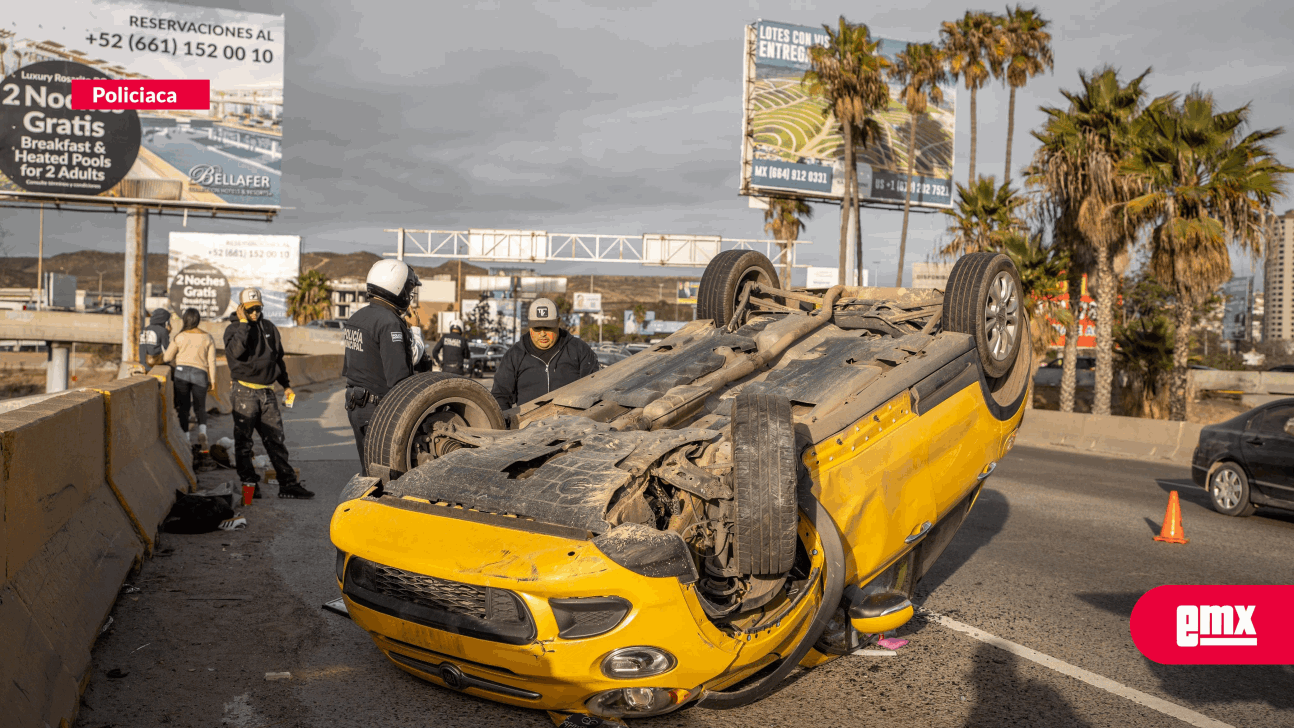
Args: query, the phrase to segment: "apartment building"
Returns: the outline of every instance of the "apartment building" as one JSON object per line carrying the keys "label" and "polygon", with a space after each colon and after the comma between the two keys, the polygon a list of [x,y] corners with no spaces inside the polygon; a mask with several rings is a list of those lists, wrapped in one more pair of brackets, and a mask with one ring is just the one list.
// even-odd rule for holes
{"label": "apartment building", "polygon": [[1278,217],[1275,227],[1275,235],[1269,242],[1265,264],[1264,289],[1264,322],[1263,341],[1279,340],[1294,341],[1294,210],[1290,210]]}

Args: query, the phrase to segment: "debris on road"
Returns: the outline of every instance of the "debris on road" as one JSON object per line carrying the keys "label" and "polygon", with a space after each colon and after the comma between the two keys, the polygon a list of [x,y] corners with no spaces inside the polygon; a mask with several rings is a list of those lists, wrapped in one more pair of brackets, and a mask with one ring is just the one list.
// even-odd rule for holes
{"label": "debris on road", "polygon": [[104,623],[99,632],[99,636],[103,634],[110,628],[114,621],[112,616],[109,616]]}
{"label": "debris on road", "polygon": [[114,668],[106,672],[106,676],[111,679],[119,679],[127,677],[129,674],[128,672],[124,672],[118,668]]}
{"label": "debris on road", "polygon": [[894,638],[890,637],[879,640],[876,644],[888,650],[896,650],[908,644],[910,642],[906,639]]}
{"label": "debris on road", "polygon": [[895,656],[897,653],[892,650],[888,649],[863,648],[854,651],[850,654],[855,655],[869,657],[886,657]]}
{"label": "debris on road", "polygon": [[207,533],[218,529],[221,523],[235,516],[235,512],[223,498],[213,498],[184,493],[177,490],[175,502],[163,523],[163,529],[167,532],[177,534],[196,534]]}
{"label": "debris on road", "polygon": [[244,530],[247,526],[246,518],[242,517],[238,517],[222,521],[218,527],[222,530],[230,531],[235,530]]}
{"label": "debris on road", "polygon": [[291,680],[291,673],[287,671],[282,672],[269,672],[265,673],[265,680],[268,681]]}

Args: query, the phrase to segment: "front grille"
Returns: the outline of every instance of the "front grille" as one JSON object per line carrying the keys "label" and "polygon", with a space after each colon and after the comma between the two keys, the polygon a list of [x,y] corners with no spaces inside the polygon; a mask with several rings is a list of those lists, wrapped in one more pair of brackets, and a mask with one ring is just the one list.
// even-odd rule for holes
{"label": "front grille", "polygon": [[462,583],[407,571],[352,556],[347,567],[342,591],[363,606],[402,619],[453,633],[513,644],[523,644],[535,638],[536,631],[531,615],[518,596],[507,590]]}
{"label": "front grille", "polygon": [[383,565],[376,565],[375,591],[399,599],[427,607],[484,620],[518,623],[522,622],[513,597],[505,591],[465,584],[414,573]]}

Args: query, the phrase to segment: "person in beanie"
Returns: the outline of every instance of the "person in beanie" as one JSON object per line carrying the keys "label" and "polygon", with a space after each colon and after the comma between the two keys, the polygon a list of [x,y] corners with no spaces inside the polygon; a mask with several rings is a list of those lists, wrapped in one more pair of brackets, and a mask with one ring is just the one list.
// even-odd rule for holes
{"label": "person in beanie", "polygon": [[353,431],[360,460],[362,474],[368,474],[364,446],[367,428],[380,400],[397,384],[413,375],[416,365],[426,351],[417,344],[422,340],[416,336],[408,318],[417,319],[410,312],[414,291],[420,284],[417,274],[406,264],[397,260],[380,260],[372,266],[366,280],[366,290],[370,304],[361,308],[344,323],[344,351],[343,376],[346,381],[346,408]]}
{"label": "person in beanie", "polygon": [[284,352],[277,326],[263,318],[262,292],[255,288],[246,288],[239,293],[239,306],[230,317],[224,336],[224,349],[232,383],[231,401],[234,424],[236,467],[243,485],[256,485],[256,497],[260,497],[258,479],[253,463],[253,432],[258,433],[277,476],[280,498],[311,498],[315,495],[299,483],[288,459],[282,419],[273,385],[277,383],[283,386],[286,399],[294,396],[283,360]]}
{"label": "person in beanie", "polygon": [[492,393],[501,408],[505,410],[538,398],[599,370],[600,366],[595,354],[585,342],[559,327],[559,319],[556,305],[548,298],[538,298],[529,306],[529,331],[504,354],[495,374]]}
{"label": "person in beanie", "polygon": [[139,339],[139,362],[148,369],[162,363],[164,353],[170,342],[170,314],[166,309],[158,308],[151,314],[149,325],[141,331]]}

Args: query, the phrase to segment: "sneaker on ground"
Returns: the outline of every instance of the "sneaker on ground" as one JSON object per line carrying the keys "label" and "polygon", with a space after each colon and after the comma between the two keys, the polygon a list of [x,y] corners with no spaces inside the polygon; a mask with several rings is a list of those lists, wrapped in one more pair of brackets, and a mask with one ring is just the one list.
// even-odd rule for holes
{"label": "sneaker on ground", "polygon": [[280,486],[278,494],[279,498],[304,499],[308,499],[313,498],[315,494],[298,483],[294,483],[289,485]]}

